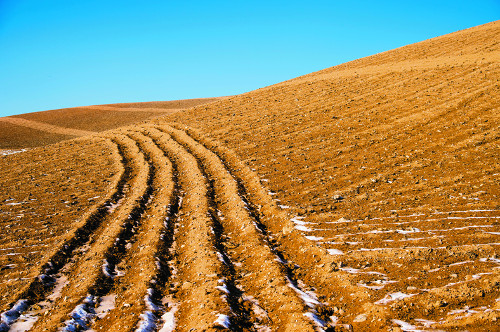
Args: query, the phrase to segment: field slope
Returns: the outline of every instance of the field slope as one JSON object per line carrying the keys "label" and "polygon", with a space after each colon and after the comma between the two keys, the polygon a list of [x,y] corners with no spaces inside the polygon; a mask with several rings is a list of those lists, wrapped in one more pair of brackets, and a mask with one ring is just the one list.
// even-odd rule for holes
{"label": "field slope", "polygon": [[[457,330],[494,331],[500,318],[500,145],[500,66],[500,20],[358,60],[267,87],[117,129],[88,127],[91,120],[43,119],[38,115],[24,115],[23,120],[95,133],[0,158],[0,220],[3,232],[0,242],[0,331],[74,331],[91,329],[97,331],[377,331]],[[103,112],[114,106],[93,106]]]}
{"label": "field slope", "polygon": [[23,114],[6,117],[0,117],[0,150],[17,150],[47,145],[81,136],[89,135],[94,133],[144,121],[183,110],[198,105],[206,104],[222,98],[200,98],[193,99],[156,102],[128,103],[86,106]]}

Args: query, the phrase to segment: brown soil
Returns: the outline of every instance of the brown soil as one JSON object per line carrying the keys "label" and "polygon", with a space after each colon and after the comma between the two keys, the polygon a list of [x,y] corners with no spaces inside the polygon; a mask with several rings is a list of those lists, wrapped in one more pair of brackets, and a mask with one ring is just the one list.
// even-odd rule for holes
{"label": "brown soil", "polygon": [[0,121],[0,150],[31,148],[55,143],[73,138],[75,136],[70,136],[57,134],[46,132],[31,128],[12,124],[7,122]]}
{"label": "brown soil", "polygon": [[[55,331],[64,326],[107,331],[131,331],[147,325],[157,331],[174,316],[177,331],[321,331],[497,330],[500,316],[500,169],[499,165],[500,111],[499,94],[500,22],[493,22],[307,75],[269,87],[167,115],[162,118],[0,158],[2,225],[7,230],[0,247],[5,254],[2,262],[0,310],[4,312],[22,299],[29,305],[18,323],[35,314],[34,331]],[[142,107],[144,115],[160,104]],[[76,312],[88,312],[85,318],[75,319]],[[113,304],[104,310],[110,298]],[[108,112],[107,105],[98,112]]]}
{"label": "brown soil", "polygon": [[92,134],[94,132],[82,130],[62,127],[58,126],[51,125],[43,122],[29,120],[21,118],[13,117],[4,117],[0,119],[0,121],[16,125],[35,129],[41,131],[49,132],[50,133],[69,136],[83,136]]}
{"label": "brown soil", "polygon": [[87,106],[30,113],[0,118],[0,149],[16,149],[29,148],[51,144],[78,136],[83,136],[136,123],[183,110],[198,105],[206,104],[224,98],[200,98],[195,99],[155,102],[131,103]]}

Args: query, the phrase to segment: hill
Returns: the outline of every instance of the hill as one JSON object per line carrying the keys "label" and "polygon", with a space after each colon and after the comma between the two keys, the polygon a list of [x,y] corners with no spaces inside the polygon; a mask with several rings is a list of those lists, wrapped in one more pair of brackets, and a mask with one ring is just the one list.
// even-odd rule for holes
{"label": "hill", "polygon": [[221,98],[202,98],[159,102],[128,103],[101,105],[87,106],[46,111],[29,113],[6,117],[0,117],[0,150],[17,150],[45,145],[86,135],[140,122],[195,106],[212,102]]}
{"label": "hill", "polygon": [[[139,124],[110,130],[0,158],[0,194],[2,226],[6,231],[0,242],[1,260],[0,308],[4,329],[31,325],[33,331],[86,329],[101,330],[177,331],[204,330],[292,331],[459,330],[480,331],[497,329],[500,316],[500,224],[499,188],[500,88],[500,20],[358,60],[264,88],[167,115]],[[65,127],[88,131],[84,124]]]}

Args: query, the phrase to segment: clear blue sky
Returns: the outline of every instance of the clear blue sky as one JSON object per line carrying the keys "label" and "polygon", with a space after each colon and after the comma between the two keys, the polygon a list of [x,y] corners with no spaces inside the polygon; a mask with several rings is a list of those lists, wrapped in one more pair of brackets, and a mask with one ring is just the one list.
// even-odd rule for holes
{"label": "clear blue sky", "polygon": [[0,116],[67,107],[109,103],[181,99],[239,94],[348,61],[448,33],[500,19],[500,0],[452,1],[317,1],[313,0],[303,1],[179,1],[33,0],[0,0]]}

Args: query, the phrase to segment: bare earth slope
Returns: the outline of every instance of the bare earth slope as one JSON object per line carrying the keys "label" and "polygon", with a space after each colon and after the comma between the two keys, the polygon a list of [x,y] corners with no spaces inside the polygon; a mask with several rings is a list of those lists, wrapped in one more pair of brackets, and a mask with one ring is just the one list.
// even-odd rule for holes
{"label": "bare earth slope", "polygon": [[[359,328],[376,324],[377,319],[370,316],[373,311],[393,310],[392,318],[444,320],[441,328],[464,324],[478,326],[494,319],[491,310],[499,304],[499,268],[500,169],[499,165],[500,113],[500,21],[426,41],[331,68],[203,107],[169,117],[164,121],[180,122],[196,127],[235,151],[259,176],[292,215],[303,216],[296,225],[305,235],[330,251],[354,288],[338,287],[335,305],[343,310],[348,322]],[[371,299],[359,304],[347,299],[349,294],[368,289]],[[391,300],[396,296],[410,296],[401,301]]]}
{"label": "bare earth slope", "polygon": [[[142,124],[102,132],[14,155],[0,156],[0,220],[2,228],[0,282],[0,331],[16,330],[49,331],[63,330],[142,331],[336,331],[497,330],[500,317],[500,169],[499,165],[500,85],[500,22],[495,22],[365,58],[258,90],[172,114]],[[23,118],[78,130],[92,130],[86,117],[78,121],[43,118],[40,114]],[[95,105],[92,110],[129,109],[140,105]],[[156,107],[141,107],[146,112]]]}
{"label": "bare earth slope", "polygon": [[7,117],[0,117],[0,149],[20,149],[46,145],[73,138],[140,122],[195,106],[212,102],[221,98],[201,98],[195,99],[155,102],[129,103],[88,106],[29,113]]}

